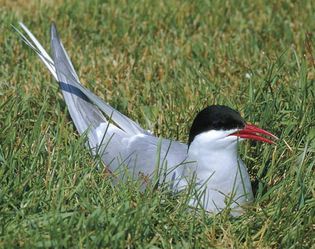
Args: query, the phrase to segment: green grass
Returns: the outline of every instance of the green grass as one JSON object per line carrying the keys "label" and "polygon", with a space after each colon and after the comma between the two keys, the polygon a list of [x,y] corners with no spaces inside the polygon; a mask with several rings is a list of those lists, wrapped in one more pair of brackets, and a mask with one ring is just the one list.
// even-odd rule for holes
{"label": "green grass", "polygon": [[[315,39],[310,32],[315,30],[314,14],[315,8],[310,1],[239,1],[161,1],[101,1],[93,0],[53,4],[48,1],[31,1],[27,4],[22,1],[2,1],[0,8],[0,197],[0,248],[22,247],[107,248],[309,248],[315,245]],[[33,52],[24,45],[12,28],[21,19],[48,49],[49,45],[49,29],[51,21],[55,20],[62,39],[84,85],[146,128],[153,130],[157,135],[187,141],[187,132],[196,112],[209,104],[225,104],[239,110],[246,119],[275,133],[281,140],[274,146],[246,142],[241,148],[241,153],[252,177],[256,192],[255,201],[246,214],[238,218],[232,218],[225,214],[213,216],[187,209],[185,195],[173,196],[162,188],[140,192],[137,182],[119,183],[115,186],[104,170],[97,169],[98,161],[91,158],[82,138],[77,135],[55,82]]]}

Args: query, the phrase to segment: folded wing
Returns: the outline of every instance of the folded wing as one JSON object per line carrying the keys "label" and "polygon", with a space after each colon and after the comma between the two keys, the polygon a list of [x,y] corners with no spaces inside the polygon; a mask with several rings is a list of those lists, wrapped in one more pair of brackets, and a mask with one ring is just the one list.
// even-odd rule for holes
{"label": "folded wing", "polygon": [[178,142],[165,139],[161,139],[160,155],[157,157],[157,152],[159,145],[159,140],[141,127],[135,122],[116,110],[82,85],[58,35],[55,25],[52,23],[51,32],[51,39],[52,59],[43,47],[35,37],[23,23],[19,23],[21,27],[25,32],[28,37],[16,29],[26,44],[33,49],[55,78],[59,83],[71,117],[77,129],[80,134],[87,132],[89,146],[93,149],[94,153],[101,151],[101,155],[105,164],[109,166],[111,170],[116,170],[121,164],[128,165],[133,174],[143,173],[150,176],[153,173],[157,159],[161,160],[160,164],[167,162],[170,166],[174,167],[184,161],[186,156],[187,145]]}

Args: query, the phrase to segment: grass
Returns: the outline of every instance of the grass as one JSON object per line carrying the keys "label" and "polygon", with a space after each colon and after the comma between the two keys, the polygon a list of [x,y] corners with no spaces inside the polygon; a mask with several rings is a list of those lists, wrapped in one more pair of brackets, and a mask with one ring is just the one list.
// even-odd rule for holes
{"label": "grass", "polygon": [[[0,15],[1,34],[0,39],[0,215],[0,248],[13,248],[59,247],[68,248],[298,248],[312,248],[315,243],[315,118],[315,85],[314,38],[310,32],[315,30],[314,7],[310,1],[233,1],[150,1],[103,1],[94,0],[77,2],[47,1],[1,1]],[[84,138],[78,137],[55,82],[33,52],[23,44],[11,27],[21,20],[26,24],[45,46],[49,48],[49,27],[51,21],[55,20],[63,41],[84,84],[119,110],[160,136],[187,141],[187,132],[196,112],[209,104],[225,104],[239,110],[246,119],[276,133],[281,140],[274,146],[245,142],[240,151],[252,177],[256,192],[255,201],[246,214],[238,218],[231,218],[225,213],[213,216],[187,209],[184,196],[173,196],[162,188],[140,192],[137,182],[113,184],[105,171],[97,169],[98,161],[92,159],[84,145]]]}

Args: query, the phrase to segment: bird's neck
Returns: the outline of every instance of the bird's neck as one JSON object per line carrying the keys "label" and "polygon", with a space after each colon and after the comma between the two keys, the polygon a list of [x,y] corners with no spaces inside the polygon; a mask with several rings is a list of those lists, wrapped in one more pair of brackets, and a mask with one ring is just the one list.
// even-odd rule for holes
{"label": "bird's neck", "polygon": [[[239,159],[238,152],[238,141],[232,137],[228,137],[221,139],[210,139],[214,137],[199,136],[189,145],[188,156],[189,161],[195,161],[194,167],[187,166],[184,171],[185,178],[192,178],[200,188],[201,193],[205,194],[205,201],[201,203],[206,209],[213,210],[222,210],[229,203],[230,208],[236,208],[252,199],[252,193],[249,175],[243,162]],[[198,200],[193,199],[191,203],[199,203]]]}
{"label": "bird's neck", "polygon": [[238,147],[236,143],[230,144],[229,146],[223,147],[218,146],[218,147],[211,145],[208,146],[205,144],[192,143],[189,148],[188,152],[188,156],[189,160],[196,162],[196,167],[198,167],[198,172],[210,174],[214,173],[218,174],[220,172],[225,173],[237,170],[238,161],[239,159],[237,151]]}

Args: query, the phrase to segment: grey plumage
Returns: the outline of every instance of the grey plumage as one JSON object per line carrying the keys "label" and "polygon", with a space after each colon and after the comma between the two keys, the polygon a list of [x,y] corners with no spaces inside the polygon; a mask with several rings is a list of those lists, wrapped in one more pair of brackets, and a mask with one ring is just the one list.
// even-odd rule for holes
{"label": "grey plumage", "polygon": [[166,170],[168,173],[172,170],[181,171],[166,177],[169,178],[181,175],[182,170],[177,167],[186,160],[187,146],[179,142],[166,139],[161,139],[160,144],[157,137],[153,136],[149,132],[142,128],[135,122],[119,112],[86,88],[80,83],[79,79],[58,35],[55,25],[51,25],[51,41],[52,59],[35,37],[23,23],[19,23],[29,38],[26,37],[23,33],[16,29],[26,44],[33,49],[55,78],[58,81],[71,117],[80,135],[87,131],[88,143],[94,153],[98,152],[111,171],[114,171],[122,165],[127,165],[130,172],[134,175],[143,174],[151,176],[154,171],[157,158],[156,156],[159,144],[161,145],[159,158],[161,164],[168,165]]}

